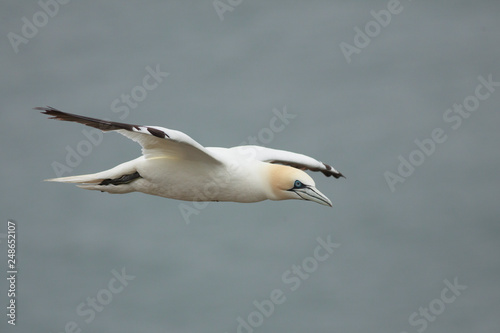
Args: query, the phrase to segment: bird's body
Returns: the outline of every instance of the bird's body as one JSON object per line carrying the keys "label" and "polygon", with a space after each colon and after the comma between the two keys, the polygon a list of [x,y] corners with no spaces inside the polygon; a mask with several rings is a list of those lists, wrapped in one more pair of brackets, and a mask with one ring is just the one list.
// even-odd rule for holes
{"label": "bird's body", "polygon": [[[84,189],[103,190],[112,193],[127,193],[136,191],[168,198],[190,201],[221,201],[254,202],[267,199],[263,188],[264,183],[258,176],[258,167],[262,168],[262,162],[241,164],[233,163],[208,164],[203,162],[195,162],[185,163],[185,161],[169,157],[156,157],[147,159],[143,156],[124,163],[112,169],[92,175],[92,178],[102,180],[98,183],[78,185]],[[125,175],[130,175],[136,172],[141,176],[134,180],[117,185],[109,184],[105,187],[99,184],[104,179],[116,179]],[[77,177],[67,177],[67,180],[86,181]],[[237,188],[244,188],[245,192],[233,190]],[[244,185],[241,180],[245,180]]]}
{"label": "bird's body", "polygon": [[230,148],[204,147],[182,132],[155,126],[140,126],[106,121],[67,113],[51,108],[37,108],[55,119],[77,122],[106,131],[115,131],[141,144],[143,156],[121,164],[111,169],[93,174],[50,179],[52,181],[75,183],[81,188],[116,193],[141,192],[168,198],[190,201],[215,201],[256,202],[264,200],[304,199],[331,206],[330,200],[315,188],[313,179],[300,169],[306,169],[322,172],[326,175],[338,178],[343,175],[330,166],[304,155],[256,146],[241,146]]}

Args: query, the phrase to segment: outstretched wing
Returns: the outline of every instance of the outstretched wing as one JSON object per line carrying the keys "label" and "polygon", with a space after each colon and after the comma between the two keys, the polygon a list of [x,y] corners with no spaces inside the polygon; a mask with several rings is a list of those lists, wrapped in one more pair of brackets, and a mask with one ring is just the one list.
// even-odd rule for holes
{"label": "outstretched wing", "polygon": [[49,115],[53,119],[76,122],[105,131],[115,131],[139,143],[142,147],[142,152],[146,158],[151,158],[161,156],[168,156],[181,159],[197,161],[202,161],[210,163],[221,163],[213,153],[209,152],[206,148],[184,133],[179,131],[164,128],[156,126],[144,126],[115,122],[67,113],[51,107],[37,107],[33,109],[44,111],[42,113]]}
{"label": "outstretched wing", "polygon": [[253,159],[255,159],[264,162],[282,164],[294,167],[302,170],[321,171],[326,177],[332,176],[335,178],[346,177],[336,170],[331,166],[306,155],[291,152],[282,150],[279,150],[257,146],[247,145],[249,146],[241,146],[230,148],[236,150],[241,154]]}

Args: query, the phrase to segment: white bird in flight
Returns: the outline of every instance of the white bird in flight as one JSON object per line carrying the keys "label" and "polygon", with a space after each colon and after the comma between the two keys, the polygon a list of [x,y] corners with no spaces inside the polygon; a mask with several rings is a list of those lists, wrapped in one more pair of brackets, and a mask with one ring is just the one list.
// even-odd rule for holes
{"label": "white bird in flight", "polygon": [[37,107],[36,110],[41,110],[53,119],[76,122],[105,131],[115,131],[142,145],[142,156],[105,171],[91,174],[49,179],[47,181],[76,183],[78,187],[90,190],[98,190],[111,193],[127,193],[136,191],[168,198],[190,201],[209,201],[256,202],[268,199],[273,200],[299,199],[312,201],[332,207],[331,201],[315,187],[315,181],[303,170],[320,171],[326,176],[345,177],[331,166],[305,155],[286,151],[248,145],[229,148],[204,147],[183,132],[156,126],[140,126],[97,119],[63,112],[51,107]]}

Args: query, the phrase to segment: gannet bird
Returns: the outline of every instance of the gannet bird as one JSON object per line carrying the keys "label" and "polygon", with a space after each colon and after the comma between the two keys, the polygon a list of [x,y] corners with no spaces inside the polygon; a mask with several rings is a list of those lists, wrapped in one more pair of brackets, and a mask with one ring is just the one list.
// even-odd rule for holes
{"label": "gannet bird", "polygon": [[142,145],[142,156],[133,160],[118,165],[108,170],[91,174],[49,179],[47,181],[74,183],[80,188],[113,193],[127,193],[136,191],[168,198],[190,201],[209,201],[256,202],[268,199],[273,200],[299,199],[312,201],[332,207],[331,201],[315,187],[315,181],[303,170],[320,171],[326,176],[343,177],[342,174],[329,165],[302,154],[256,146],[239,146],[230,148],[204,147],[187,135],[179,131],[155,126],[140,126],[97,119],[63,112],[51,107],[36,107],[52,119],[76,122],[105,131],[115,131]]}

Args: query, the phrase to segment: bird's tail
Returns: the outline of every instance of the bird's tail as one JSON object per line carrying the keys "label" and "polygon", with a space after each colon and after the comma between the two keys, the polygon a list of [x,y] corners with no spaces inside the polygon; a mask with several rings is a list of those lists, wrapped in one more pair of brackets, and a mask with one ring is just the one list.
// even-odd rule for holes
{"label": "bird's tail", "polygon": [[98,173],[72,176],[48,179],[44,181],[70,183],[74,183],[79,187],[84,189],[105,191],[112,193],[127,193],[135,190],[130,185],[131,182],[141,177],[139,173],[136,169],[136,160],[132,160],[121,164],[113,168]]}

